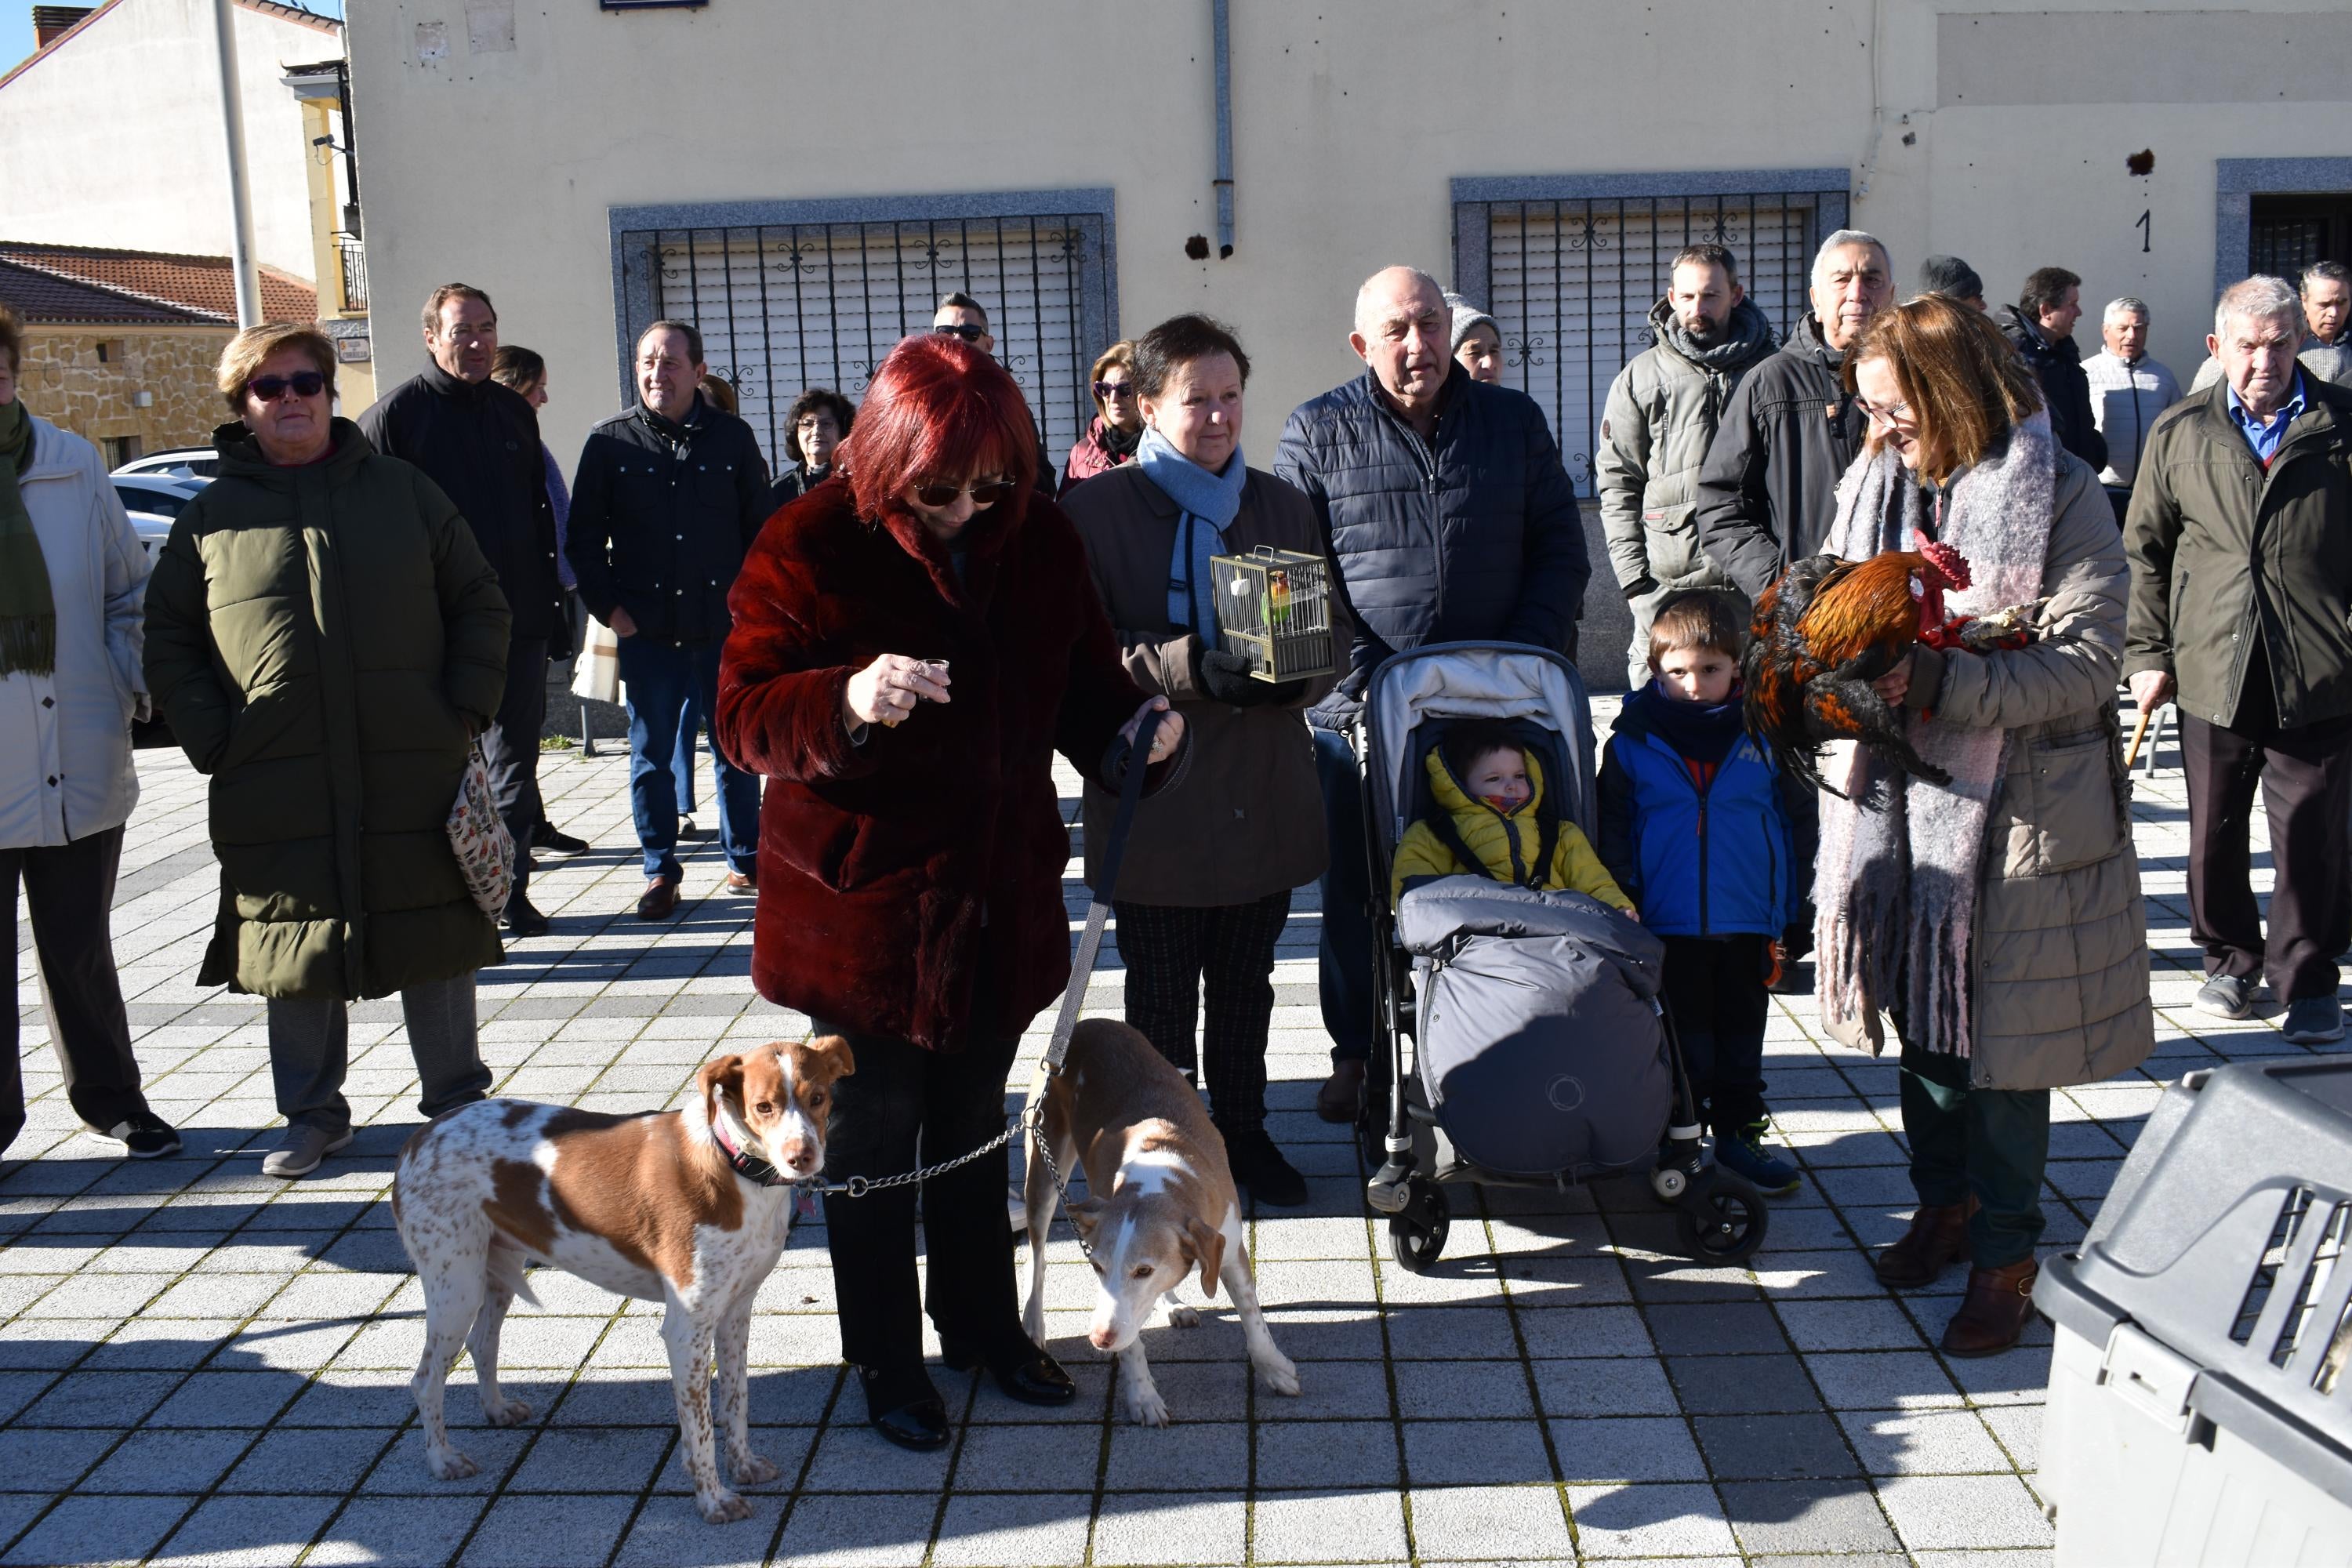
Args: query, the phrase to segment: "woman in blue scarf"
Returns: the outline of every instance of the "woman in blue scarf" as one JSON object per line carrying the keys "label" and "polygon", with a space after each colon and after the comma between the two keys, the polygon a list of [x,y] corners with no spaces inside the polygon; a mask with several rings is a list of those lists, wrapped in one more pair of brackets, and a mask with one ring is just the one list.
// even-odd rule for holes
{"label": "woman in blue scarf", "polygon": [[[1211,558],[1268,547],[1321,554],[1319,530],[1307,498],[1285,481],[1246,465],[1239,447],[1247,357],[1230,331],[1209,318],[1187,314],[1160,324],[1135,343],[1132,372],[1146,421],[1136,458],[1067,491],[1062,504],[1082,536],[1129,675],[1145,690],[1167,695],[1183,716],[1193,745],[1185,784],[1144,803],[1127,848],[1115,903],[1118,945],[1127,968],[1126,1018],[1189,1076],[1204,1075],[1235,1179],[1266,1205],[1304,1203],[1307,1186],[1264,1130],[1265,1056],[1274,996],[1270,974],[1294,888],[1321,875],[1328,848],[1305,710],[1331,688],[1331,675],[1275,685],[1253,676],[1247,659],[1220,648]],[[1086,796],[1088,881],[1116,803],[1091,785]],[[1334,605],[1333,647],[1345,649],[1349,634]]]}

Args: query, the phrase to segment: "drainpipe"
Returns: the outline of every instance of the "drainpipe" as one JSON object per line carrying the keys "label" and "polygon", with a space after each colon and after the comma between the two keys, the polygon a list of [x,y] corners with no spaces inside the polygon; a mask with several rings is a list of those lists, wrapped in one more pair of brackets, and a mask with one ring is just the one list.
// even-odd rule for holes
{"label": "drainpipe", "polygon": [[232,263],[239,327],[260,325],[263,314],[254,258],[253,226],[236,49],[234,35],[234,0],[213,0],[216,38],[219,86],[228,171],[232,224]]}
{"label": "drainpipe", "polygon": [[1228,0],[1212,0],[1216,126],[1216,173],[1213,184],[1216,198],[1219,257],[1227,258],[1233,254],[1234,225]]}

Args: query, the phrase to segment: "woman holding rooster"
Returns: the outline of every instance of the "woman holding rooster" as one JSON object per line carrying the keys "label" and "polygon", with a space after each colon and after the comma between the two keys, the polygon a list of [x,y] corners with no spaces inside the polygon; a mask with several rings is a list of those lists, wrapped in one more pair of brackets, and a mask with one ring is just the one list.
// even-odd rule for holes
{"label": "woman holding rooster", "polygon": [[2032,373],[1977,311],[1927,295],[1877,316],[1844,370],[1872,437],[1840,484],[1830,552],[1851,562],[1928,542],[1958,554],[1969,586],[1945,589],[1945,608],[1957,618],[2020,608],[2024,635],[1989,642],[1937,637],[1916,642],[1874,689],[1901,710],[1903,735],[1928,769],[1906,767],[1891,749],[1865,745],[1829,771],[1817,869],[1819,993],[1825,1026],[1844,1044],[1884,1049],[1881,1011],[1891,1015],[1900,1044],[1900,1103],[1919,1205],[1905,1236],[1876,1258],[1878,1278],[1896,1289],[1926,1287],[1953,1260],[1972,1262],[1967,1294],[1941,1341],[1948,1355],[1990,1355],[2015,1344],[2031,1315],[2051,1089],[2095,1081],[2137,1066],[2154,1047],[2142,895],[2128,824],[2114,699],[2125,628],[2127,569],[2114,516],[2093,470],[2055,444]]}

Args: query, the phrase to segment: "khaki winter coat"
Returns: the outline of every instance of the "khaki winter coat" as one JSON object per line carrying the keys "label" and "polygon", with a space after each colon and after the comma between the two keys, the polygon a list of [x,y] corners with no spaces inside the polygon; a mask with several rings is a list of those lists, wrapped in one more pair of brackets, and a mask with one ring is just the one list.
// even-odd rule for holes
{"label": "khaki winter coat", "polygon": [[[1315,677],[1289,705],[1234,706],[1211,700],[1192,680],[1192,634],[1172,626],[1168,614],[1170,569],[1179,517],[1178,505],[1132,462],[1096,475],[1066,493],[1062,505],[1085,543],[1090,571],[1119,643],[1127,673],[1144,691],[1167,695],[1186,721],[1190,765],[1181,786],[1143,802],[1131,832],[1115,895],[1122,902],[1208,909],[1248,902],[1318,879],[1327,865],[1328,850],[1312,744],[1303,710],[1330,692],[1336,676]],[[1304,493],[1271,473],[1249,469],[1238,513],[1224,535],[1229,553],[1245,553],[1259,546],[1324,554],[1315,514]],[[1084,794],[1087,882],[1097,887],[1099,852],[1116,811],[1116,798],[1091,783]],[[1333,645],[1344,662],[1351,634],[1335,597]]]}
{"label": "khaki winter coat", "polygon": [[215,433],[220,475],[176,520],[148,586],[144,669],[156,703],[197,771],[210,775],[209,833],[223,870],[223,900],[197,983],[273,997],[344,1000],[378,996],[499,962],[496,926],[472,903],[445,828],[468,756],[468,739],[495,715],[503,690],[510,616],[494,574],[456,507],[419,468],[376,454],[354,425],[335,419],[331,456],[306,468],[272,468],[238,425]]}
{"label": "khaki winter coat", "polygon": [[2307,406],[2283,435],[2267,473],[2231,418],[2221,382],[2189,396],[2154,421],[2140,461],[2127,520],[2126,544],[2132,575],[2126,677],[2144,670],[2170,671],[2183,712],[2227,727],[2239,712],[2250,652],[2262,639],[2281,726],[2302,727],[2352,713],[2352,394],[2306,373],[2301,379]]}
{"label": "khaki winter coat", "polygon": [[[1971,950],[1972,1087],[2025,1091],[2098,1081],[2137,1066],[2154,1048],[2145,914],[2137,855],[2130,837],[2115,701],[2128,581],[2118,528],[2094,470],[2072,456],[2061,456],[2042,593],[2047,601],[2031,647],[1985,655],[1915,649],[1913,700],[1946,722],[2008,729],[2003,773],[1988,818]],[[1874,1016],[1832,1032],[1848,1046],[1876,1048],[1878,1024]]]}

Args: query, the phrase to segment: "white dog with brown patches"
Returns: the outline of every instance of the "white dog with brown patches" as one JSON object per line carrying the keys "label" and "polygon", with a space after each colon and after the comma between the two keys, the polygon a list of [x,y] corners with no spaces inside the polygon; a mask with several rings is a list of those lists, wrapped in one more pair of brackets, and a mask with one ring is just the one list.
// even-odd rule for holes
{"label": "white dog with brown patches", "polygon": [[[1042,1104],[1042,1130],[1066,1178],[1083,1167],[1089,1196],[1070,1205],[1071,1219],[1090,1247],[1099,1291],[1087,1338],[1097,1349],[1118,1353],[1120,1407],[1139,1425],[1165,1426],[1171,1416],[1150,1374],[1139,1333],[1156,1303],[1168,1297],[1170,1322],[1183,1328],[1198,1323],[1197,1313],[1170,1294],[1197,1269],[1204,1295],[1213,1298],[1222,1281],[1239,1311],[1251,1362],[1268,1388],[1289,1396],[1300,1392],[1296,1367],[1276,1346],[1260,1310],[1242,1226],[1239,1200],[1223,1142],[1195,1092],[1138,1030],[1109,1019],[1089,1019],[1077,1024],[1060,1075],[1039,1074],[1031,1102]],[[1024,1323],[1033,1342],[1045,1344],[1045,1237],[1060,1196],[1037,1147],[1032,1142],[1024,1191],[1032,1268]]]}
{"label": "white dog with brown patches", "polygon": [[412,1385],[426,1439],[428,1470],[441,1480],[472,1476],[478,1467],[450,1443],[443,1417],[445,1382],[461,1349],[472,1351],[485,1418],[501,1427],[527,1418],[529,1406],[501,1395],[496,1371],[500,1325],[516,1295],[538,1306],[522,1272],[527,1260],[556,1268],[626,1296],[661,1303],[684,1460],[702,1517],[715,1524],[749,1517],[751,1505],[719,1482],[715,1460],[710,1369],[716,1349],[719,1407],[733,1482],[743,1487],[775,1479],[778,1470],[749,1447],[746,1355],[752,1300],[785,1247],[795,1184],[822,1171],[826,1109],[835,1081],[854,1070],[847,1043],[831,1036],[801,1044],[773,1044],[709,1062],[698,1072],[696,1101],[679,1110],[621,1116],[499,1099],[476,1103],[436,1119],[410,1138],[397,1163],[393,1199],[395,1222],[425,1289],[427,1342]]}

